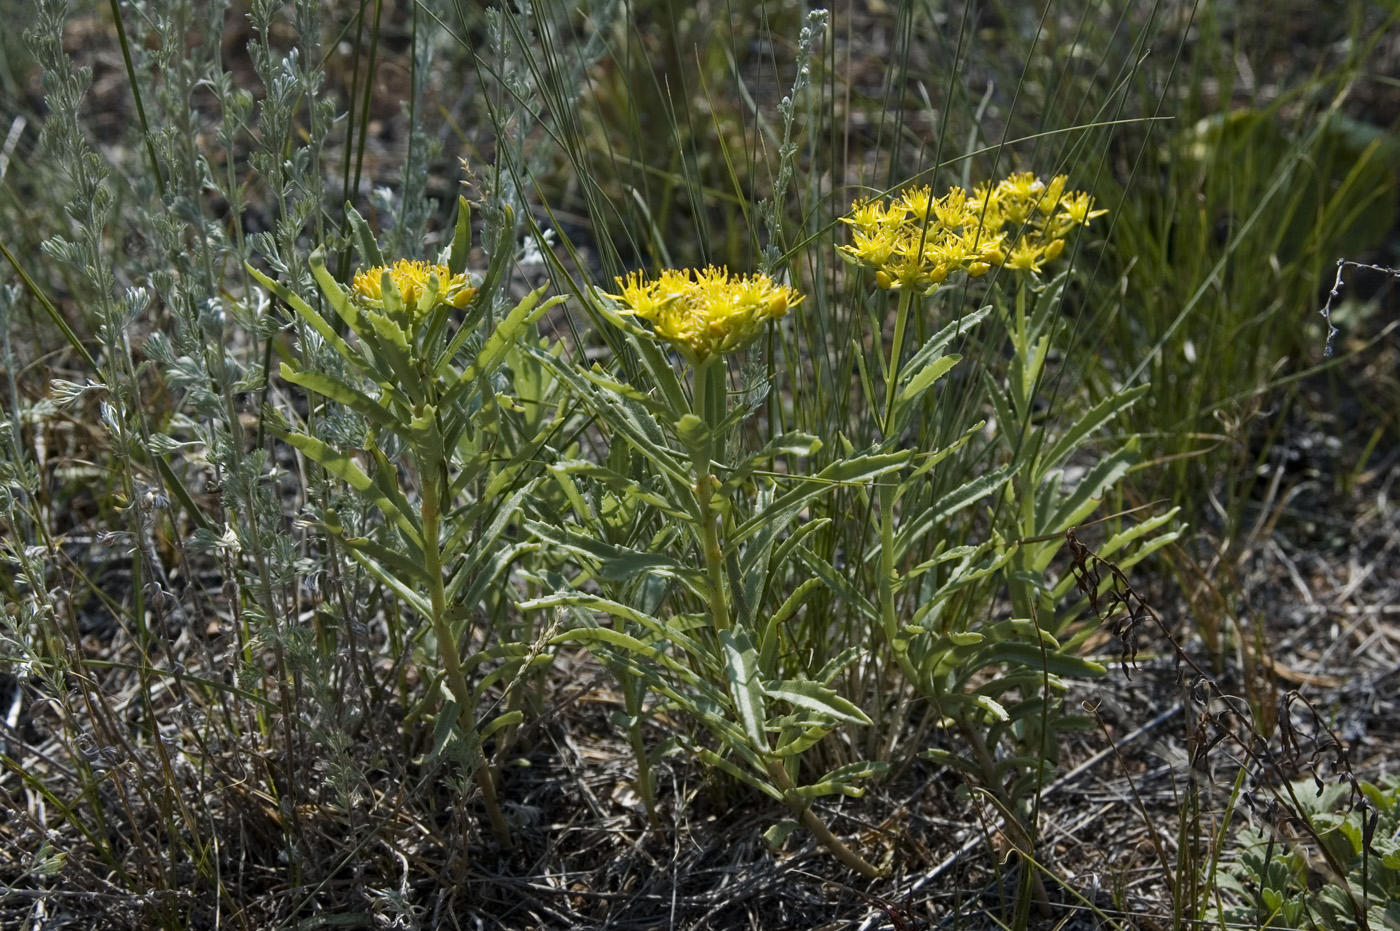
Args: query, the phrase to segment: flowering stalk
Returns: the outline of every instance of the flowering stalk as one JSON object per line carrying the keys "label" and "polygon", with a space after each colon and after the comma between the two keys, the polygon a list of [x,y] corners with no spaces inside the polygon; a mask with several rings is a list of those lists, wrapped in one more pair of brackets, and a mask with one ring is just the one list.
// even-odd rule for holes
{"label": "flowering stalk", "polygon": [[[898,620],[895,609],[894,589],[899,577],[896,561],[894,525],[894,511],[899,481],[897,476],[888,476],[878,483],[881,555],[878,591],[881,609],[881,620],[886,639],[902,669],[911,681],[918,681],[906,651],[901,648],[902,639],[898,635]],[[886,401],[883,422],[883,431],[887,441],[894,437],[896,428],[894,422],[898,386],[900,382],[902,345],[914,293],[913,288],[901,288],[899,294],[894,334],[887,369]]]}
{"label": "flowering stalk", "polygon": [[[508,657],[507,664],[533,661],[515,644],[499,644],[496,656],[461,657],[460,602],[473,600],[463,592],[482,591],[509,561],[487,559],[496,537],[475,539],[469,552],[462,549],[464,534],[446,526],[454,490],[487,477],[483,459],[464,454],[474,422],[478,432],[493,429],[481,413],[496,406],[489,379],[527,327],[561,298],[541,302],[542,288],[520,301],[497,325],[468,364],[459,369],[458,357],[502,278],[508,250],[494,256],[480,291],[463,272],[470,238],[467,206],[463,200],[448,266],[403,260],[385,264],[365,226],[360,245],[372,266],[356,275],[348,290],[329,273],[319,252],[309,257],[312,271],[326,302],[353,336],[351,343],[302,297],[249,266],[250,273],[297,312],[315,334],[345,360],[349,379],[301,364],[283,364],[281,377],[361,415],[369,432],[360,444],[372,467],[368,473],[349,452],[281,423],[269,423],[270,431],[344,482],[385,519],[380,541],[349,531],[335,511],[325,508],[318,525],[372,576],[429,622],[436,644],[437,660],[455,711],[438,731],[433,759],[454,739],[466,750],[467,766],[479,788],[491,829],[502,846],[511,846],[510,829],[499,804],[491,766],[481,748],[486,736],[518,723],[524,713],[513,709],[482,725],[475,717],[475,695],[466,675],[487,658]],[[493,527],[504,528],[520,505],[524,493],[504,494],[494,480],[473,504]],[[418,478],[419,498],[415,508],[400,481],[397,467],[385,455],[378,437],[392,435],[403,446]],[[453,333],[453,310],[467,311]]]}
{"label": "flowering stalk", "polygon": [[695,368],[694,414],[705,422],[704,439],[693,447],[692,454],[700,536],[699,542],[705,566],[708,598],[712,621],[716,631],[726,631],[731,627],[718,522],[719,516],[713,511],[714,497],[718,484],[712,470],[713,436],[719,422],[711,416],[712,397],[718,400],[725,390],[722,356],[708,356]]}
{"label": "flowering stalk", "polygon": [[[776,455],[806,456],[821,446],[817,437],[793,433],[759,450],[726,449],[726,435],[742,421],[727,407],[726,355],[752,342],[768,320],[783,316],[801,295],[763,275],[733,276],[723,269],[668,270],[650,282],[635,274],[618,282],[622,292],[596,304],[600,315],[627,334],[655,385],[646,395],[597,369],[577,370],[544,353],[539,357],[572,384],[599,417],[655,468],[656,482],[641,488],[633,478],[595,465],[586,470],[609,488],[631,488],[634,500],[686,525],[704,569],[696,568],[694,556],[627,549],[533,523],[530,530],[555,538],[579,558],[600,563],[594,577],[607,595],[565,590],[521,604],[525,610],[564,606],[607,612],[617,621],[610,629],[587,624],[559,634],[555,642],[581,642],[604,657],[625,682],[639,680],[705,725],[715,740],[715,750],[682,737],[677,742],[703,761],[783,803],[796,818],[776,824],[765,836],[775,846],[792,828],[805,825],[834,856],[866,878],[881,872],[835,836],[812,806],[814,798],[837,793],[860,795],[854,781],[885,771],[885,763],[860,761],[836,768],[812,784],[797,784],[801,755],[842,724],[870,725],[870,718],[830,686],[845,664],[814,670],[818,680],[786,667],[780,656],[781,626],[816,584],[815,578],[803,583],[777,611],[765,611],[765,597],[745,603],[730,587],[729,561],[736,560],[764,579],[786,579],[777,566],[793,555],[779,546],[783,528],[838,483],[866,481],[902,466],[907,453],[853,455],[812,476],[792,475],[792,484],[771,498],[759,496],[757,512],[737,516],[751,501],[742,490],[748,482],[719,480],[716,462],[732,476],[751,476]],[[704,602],[709,625],[695,636],[690,617],[656,617],[607,593],[607,583],[624,575],[622,598],[634,597],[637,567],[677,580]],[[648,761],[635,735],[641,701],[628,698],[640,794],[649,806]],[[693,375],[690,396],[657,341],[677,351]],[[683,458],[658,439],[669,431],[686,451]]]}
{"label": "flowering stalk", "polygon": [[[972,193],[954,186],[943,197],[934,197],[928,187],[908,188],[888,202],[877,200],[857,201],[843,221],[852,228],[851,243],[839,248],[846,260],[873,271],[878,287],[899,292],[891,346],[885,370],[886,386],[880,421],[886,444],[896,440],[900,431],[900,414],[911,406],[918,396],[901,397],[903,345],[914,298],[931,296],[956,271],[980,278],[996,265],[1028,275],[1040,274],[1043,264],[1062,255],[1068,233],[1106,212],[1093,207],[1093,198],[1081,191],[1066,192],[1066,176],[1056,176],[1048,184],[1025,172],[1014,173],[996,184],[978,185]],[[899,577],[895,550],[894,511],[901,490],[897,479],[879,484],[881,562],[878,586],[883,630],[906,674],[917,681],[900,637],[893,593]],[[1026,345],[1025,282],[1021,280],[1013,339],[1018,347]],[[1022,505],[1034,509],[1034,496],[1025,497]],[[920,392],[938,376],[932,374]]]}

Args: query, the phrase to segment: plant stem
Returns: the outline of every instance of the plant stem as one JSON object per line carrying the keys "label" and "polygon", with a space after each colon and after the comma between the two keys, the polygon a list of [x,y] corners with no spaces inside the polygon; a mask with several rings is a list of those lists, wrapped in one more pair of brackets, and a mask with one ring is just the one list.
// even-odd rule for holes
{"label": "plant stem", "polygon": [[655,804],[654,779],[643,733],[643,726],[647,685],[643,678],[619,667],[617,674],[623,692],[626,710],[629,720],[628,735],[637,768],[635,788],[645,808],[648,825],[652,830],[660,831],[662,826]]}
{"label": "plant stem", "polygon": [[[877,484],[879,502],[881,547],[878,592],[881,608],[881,620],[885,637],[901,668],[911,683],[919,680],[898,637],[898,623],[894,599],[894,587],[898,577],[895,554],[895,542],[893,516],[898,480],[884,479]],[[912,289],[902,289],[899,296],[894,337],[887,367],[886,400],[883,427],[886,441],[890,440],[901,364],[902,344],[913,296]]]}
{"label": "plant stem", "polygon": [[769,758],[767,765],[769,774],[783,794],[787,804],[803,825],[831,853],[842,863],[866,879],[875,879],[884,874],[882,870],[868,862],[837,837],[813,809],[809,801],[794,794],[795,787],[781,760]]}
{"label": "plant stem", "polygon": [[901,365],[902,346],[913,296],[912,288],[904,287],[900,289],[896,315],[895,328],[887,368],[885,407],[882,428],[886,440],[892,439],[893,417]]}
{"label": "plant stem", "polygon": [[[706,567],[707,595],[715,631],[724,631],[730,629],[730,619],[724,587],[724,571],[721,546],[719,540],[718,515],[713,512],[712,505],[715,482],[712,470],[711,455],[714,437],[707,437],[702,447],[693,451],[693,465],[696,478],[695,491],[699,517],[701,547]],[[719,356],[711,356],[695,368],[694,413],[712,430],[716,424],[708,414],[711,401],[712,381],[719,381],[724,376]]]}
{"label": "plant stem", "polygon": [[[446,474],[430,474],[441,471],[441,465],[427,474],[419,470],[425,482],[420,513],[423,532],[424,567],[427,575],[431,610],[431,622],[450,691],[458,705],[458,723],[464,740],[475,742],[475,724],[472,706],[472,693],[462,672],[456,639],[448,622],[440,545],[441,512],[440,505],[446,486]],[[493,833],[501,846],[512,847],[513,842],[509,826],[500,807],[489,762],[483,756],[473,775],[480,788]]]}
{"label": "plant stem", "polygon": [[1043,917],[1050,917],[1050,905],[1043,878],[1033,862],[1035,843],[1031,827],[1026,823],[1030,815],[997,781],[994,759],[984,737],[983,729],[964,712],[958,715],[958,720],[982,771],[982,782],[986,791],[997,803],[1004,817],[1004,830],[1018,852],[1023,851],[1025,855],[1020,857],[1022,869],[1026,870],[1030,897]]}

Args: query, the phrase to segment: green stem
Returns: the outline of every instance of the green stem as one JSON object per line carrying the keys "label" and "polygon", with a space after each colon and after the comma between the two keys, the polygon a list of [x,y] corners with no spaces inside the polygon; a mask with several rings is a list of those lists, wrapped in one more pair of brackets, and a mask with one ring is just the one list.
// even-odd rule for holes
{"label": "green stem", "polygon": [[836,836],[811,806],[811,802],[793,793],[795,786],[781,760],[769,759],[767,763],[769,773],[783,794],[787,804],[803,825],[820,843],[842,863],[866,879],[875,879],[883,875],[883,871],[867,861]]}
{"label": "green stem", "polygon": [[908,681],[916,685],[920,680],[910,661],[899,634],[898,619],[895,606],[894,590],[898,577],[895,555],[895,537],[893,523],[893,513],[897,488],[897,479],[885,479],[877,485],[879,501],[881,546],[878,586],[882,626],[887,642]]}
{"label": "green stem", "polygon": [[644,681],[626,672],[620,672],[619,677],[624,693],[627,712],[630,719],[629,738],[637,767],[636,789],[644,805],[648,824],[652,830],[661,831],[662,825],[655,804],[654,779],[643,733],[644,702],[647,688]]}
{"label": "green stem", "polygon": [[886,393],[885,406],[882,429],[886,439],[890,439],[893,426],[893,418],[901,365],[902,346],[913,296],[912,288],[904,287],[900,289],[893,339],[887,367]]}
{"label": "green stem", "polygon": [[[731,625],[724,583],[723,556],[719,538],[718,515],[713,511],[712,504],[716,481],[712,471],[711,455],[714,441],[712,436],[706,439],[702,447],[693,451],[693,465],[696,478],[695,491],[699,517],[700,542],[706,569],[707,595],[715,631],[728,630]],[[717,425],[710,415],[710,395],[714,387],[710,382],[723,378],[721,356],[711,356],[696,367],[693,411],[711,430]]]}
{"label": "green stem", "polygon": [[[897,494],[897,480],[887,479],[877,485],[879,502],[881,547],[878,586],[882,625],[886,639],[902,670],[912,684],[919,681],[898,636],[898,623],[894,599],[894,590],[898,577],[895,554],[895,540],[893,515]],[[893,340],[887,367],[886,398],[883,426],[886,441],[891,438],[901,365],[902,345],[914,291],[906,288],[900,290]]]}
{"label": "green stem", "polygon": [[982,782],[986,790],[996,801],[1003,812],[1006,833],[1018,851],[1026,851],[1021,859],[1030,898],[1043,916],[1048,916],[1050,905],[1043,878],[1031,860],[1034,855],[1035,841],[1031,825],[1026,824],[1030,819],[1030,813],[1004,790],[997,780],[995,762],[984,738],[983,730],[963,713],[958,716],[959,723],[973,751],[982,772]]}
{"label": "green stem", "polygon": [[[424,567],[427,575],[431,612],[431,621],[449,688],[458,706],[458,722],[464,739],[475,742],[475,724],[472,703],[472,693],[462,672],[456,639],[448,621],[440,542],[442,493],[445,489],[446,476],[421,473],[425,481],[420,514],[423,532]],[[500,807],[489,762],[483,756],[473,775],[479,786],[493,833],[501,846],[510,847],[513,843],[509,826]]]}

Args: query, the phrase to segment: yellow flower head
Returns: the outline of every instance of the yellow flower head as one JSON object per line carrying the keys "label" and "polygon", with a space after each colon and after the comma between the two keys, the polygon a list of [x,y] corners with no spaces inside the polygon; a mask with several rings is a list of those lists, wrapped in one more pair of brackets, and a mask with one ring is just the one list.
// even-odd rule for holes
{"label": "yellow flower head", "polygon": [[840,247],[843,256],[853,263],[873,270],[879,287],[932,289],[957,270],[978,278],[996,266],[1035,275],[1064,251],[1066,234],[1108,211],[1093,209],[1093,198],[1083,191],[1066,191],[1068,177],[1059,174],[1046,183],[1030,172],[1017,172],[996,183],[980,182],[971,193],[960,187],[951,187],[946,195],[934,199],[927,187],[906,188],[890,202],[857,201],[844,221],[853,227],[851,244]]}
{"label": "yellow flower head", "polygon": [[416,314],[418,302],[429,284],[430,276],[436,275],[439,282],[438,302],[460,308],[466,306],[476,294],[476,288],[470,286],[466,274],[452,275],[447,266],[431,264],[423,261],[398,260],[393,266],[376,266],[357,272],[352,281],[353,290],[364,299],[377,302],[383,299],[382,279],[384,272],[388,273],[399,293],[403,305],[412,316]]}
{"label": "yellow flower head", "polygon": [[696,362],[741,348],[757,335],[765,322],[782,316],[803,297],[791,287],[776,284],[765,275],[733,276],[724,268],[708,267],[704,269],[666,270],[655,280],[647,282],[639,272],[616,280],[622,292],[612,297],[623,305],[622,312],[648,321],[655,336],[674,343]]}

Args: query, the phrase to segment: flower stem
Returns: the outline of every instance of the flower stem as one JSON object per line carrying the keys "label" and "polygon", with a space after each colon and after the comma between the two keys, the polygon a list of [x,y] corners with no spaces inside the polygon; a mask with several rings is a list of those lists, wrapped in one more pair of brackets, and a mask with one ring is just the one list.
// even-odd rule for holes
{"label": "flower stem", "polygon": [[[428,581],[432,626],[449,688],[458,706],[458,723],[463,739],[476,743],[476,734],[471,691],[462,672],[456,639],[448,621],[440,542],[441,515],[440,504],[447,476],[420,473],[425,480],[420,515],[423,532],[424,567]],[[489,762],[482,755],[473,775],[482,793],[483,802],[494,836],[503,847],[512,847],[513,841],[509,826],[500,807]]]}
{"label": "flower stem", "polygon": [[900,288],[893,338],[887,368],[885,407],[882,424],[882,430],[886,439],[890,439],[893,428],[893,418],[901,366],[902,348],[914,291],[909,287]]}
{"label": "flower stem", "polygon": [[774,758],[767,761],[768,772],[784,795],[787,805],[819,842],[842,863],[866,879],[876,879],[884,872],[867,861],[853,850],[834,834],[819,815],[814,811],[809,800],[803,799],[794,793],[795,786],[781,760]]}
{"label": "flower stem", "polygon": [[[693,452],[693,466],[696,478],[695,489],[699,520],[700,542],[706,569],[707,595],[715,631],[721,631],[730,629],[730,620],[724,584],[724,571],[719,536],[718,515],[714,513],[712,505],[716,481],[712,471],[711,455],[714,441],[712,436],[707,436],[703,444]],[[710,415],[710,408],[714,400],[711,395],[716,388],[723,389],[723,369],[718,356],[711,356],[695,369],[694,412],[711,430],[718,425]]]}
{"label": "flower stem", "polygon": [[[888,643],[906,677],[912,682],[919,681],[898,635],[898,623],[894,599],[894,588],[898,578],[896,562],[893,516],[898,480],[887,477],[877,484],[878,491],[881,546],[878,586],[882,627]],[[914,292],[906,287],[900,291],[894,334],[887,369],[886,404],[882,428],[887,442],[894,427],[894,411],[901,366],[902,344]]]}

